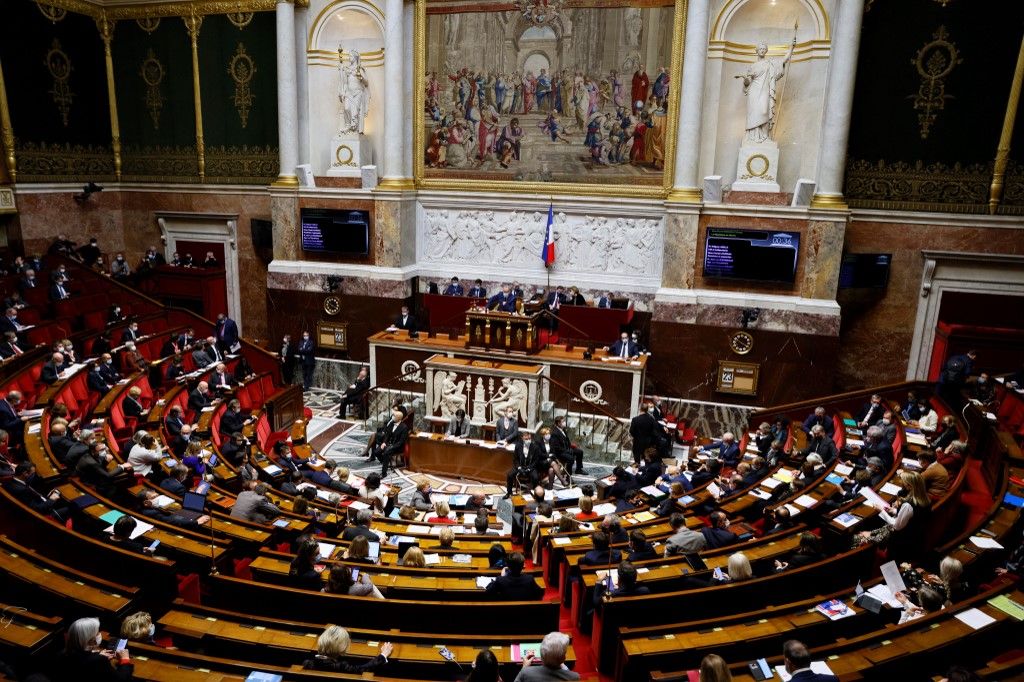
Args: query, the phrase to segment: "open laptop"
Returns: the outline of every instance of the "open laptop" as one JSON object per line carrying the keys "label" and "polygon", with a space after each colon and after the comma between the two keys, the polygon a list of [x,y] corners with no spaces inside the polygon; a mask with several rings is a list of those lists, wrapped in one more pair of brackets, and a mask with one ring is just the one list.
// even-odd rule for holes
{"label": "open laptop", "polygon": [[178,513],[182,516],[194,520],[205,514],[206,495],[194,492],[186,491],[182,501],[182,508]]}

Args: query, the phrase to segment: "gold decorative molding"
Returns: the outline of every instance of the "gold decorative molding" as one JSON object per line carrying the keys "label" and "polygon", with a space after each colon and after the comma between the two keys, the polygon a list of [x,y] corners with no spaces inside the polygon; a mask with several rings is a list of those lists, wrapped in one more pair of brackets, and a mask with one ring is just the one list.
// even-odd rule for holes
{"label": "gold decorative molding", "polygon": [[945,79],[962,60],[954,43],[946,39],[950,36],[944,25],[939,27],[933,35],[933,39],[920,48],[912,61],[921,79],[917,94],[913,96],[913,108],[919,112],[918,116],[921,138],[927,140],[931,127],[937,118],[939,111],[943,110],[947,99],[951,97],[945,93]]}
{"label": "gold decorative molding", "polygon": [[14,135],[10,115],[3,73],[2,63],[0,63],[0,139],[3,149],[7,171],[12,183],[17,180],[17,173]]}
{"label": "gold decorative molding", "polygon": [[70,76],[73,68],[70,59],[63,50],[59,40],[54,38],[45,56],[44,63],[52,79],[52,88],[48,91],[61,116],[64,127],[68,127],[71,106],[75,95],[70,88]]}
{"label": "gold decorative molding", "polygon": [[666,197],[666,201],[672,203],[683,203],[698,204],[702,202],[702,189],[696,188],[677,187],[672,189]]}
{"label": "gold decorative molding", "polygon": [[[96,18],[105,12],[111,20],[129,20],[174,17],[199,16],[247,12],[272,12],[276,9],[277,0],[180,0],[169,2],[151,2],[119,5],[106,8],[90,0],[51,0],[47,4],[54,7]],[[309,7],[309,0],[294,0],[297,7]]]}
{"label": "gold decorative molding", "polygon": [[849,207],[842,195],[820,194],[815,194],[812,198],[809,208],[824,210],[847,211]]}
{"label": "gold decorative molding", "polygon": [[189,37],[191,46],[192,68],[194,95],[196,150],[199,169],[199,178],[202,182],[205,177],[205,148],[203,130],[200,77],[198,54],[198,39],[202,24],[203,16],[194,13],[183,18]]}
{"label": "gold decorative molding", "polygon": [[272,187],[279,188],[298,188],[300,185],[298,178],[294,175],[279,175],[271,184]]}
{"label": "gold decorative molding", "polygon": [[158,130],[163,104],[165,100],[160,87],[165,76],[165,70],[152,48],[148,48],[147,56],[140,66],[140,75],[146,86],[144,101],[153,123],[154,130]]}
{"label": "gold decorative molding", "polygon": [[123,175],[126,180],[141,182],[198,182],[197,169],[197,157],[195,148],[191,146],[152,146],[134,147],[130,146],[124,148],[124,168]]}
{"label": "gold decorative molding", "polygon": [[254,16],[254,12],[233,12],[226,14],[227,19],[237,28],[241,31],[250,24]]}
{"label": "gold decorative molding", "polygon": [[107,181],[114,179],[113,157],[110,149],[105,146],[37,143],[25,143],[17,147],[19,182],[67,182],[69,177],[76,177]]}
{"label": "gold decorative molding", "polygon": [[16,203],[13,188],[9,187],[0,186],[0,214],[12,214],[17,213]]}
{"label": "gold decorative molding", "polygon": [[1003,125],[995,159],[993,175],[989,197],[989,212],[995,215],[1002,196],[1005,173],[1009,158],[1010,147],[1019,104],[1022,84],[1024,80],[1024,38],[1022,38],[1006,108]]}
{"label": "gold decorative molding", "polygon": [[845,193],[852,207],[865,208],[969,213],[986,211],[992,172],[992,164],[948,165],[943,163],[905,162],[850,160],[847,165]]}
{"label": "gold decorative molding", "polygon": [[243,43],[239,42],[235,52],[230,60],[227,71],[235,84],[235,89],[232,100],[240,117],[242,128],[246,128],[250,109],[253,105],[255,98],[250,87],[250,83],[257,69],[255,64],[251,57],[247,54]]}
{"label": "gold decorative molding", "polygon": [[111,46],[115,28],[117,22],[109,20],[104,12],[96,22],[104,48],[105,69],[107,83],[109,115],[112,141],[111,145],[113,154],[115,178],[120,182],[122,170],[121,145],[114,74],[112,60]]}
{"label": "gold decorative molding", "polygon": [[266,184],[277,177],[279,170],[279,153],[277,147],[269,146],[259,147],[251,146],[221,146],[206,148],[206,181],[211,183],[254,184]]}
{"label": "gold decorative molding", "polygon": [[377,190],[398,191],[407,191],[416,189],[416,184],[412,178],[382,178],[377,185]]}

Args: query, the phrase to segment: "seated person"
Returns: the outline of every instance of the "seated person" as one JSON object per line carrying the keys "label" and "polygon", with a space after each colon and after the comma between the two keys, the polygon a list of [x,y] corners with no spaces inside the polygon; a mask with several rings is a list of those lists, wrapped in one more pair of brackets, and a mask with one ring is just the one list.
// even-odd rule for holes
{"label": "seated person", "polygon": [[597,530],[592,533],[591,540],[593,548],[578,560],[580,565],[588,565],[595,566],[606,565],[621,562],[621,552],[617,549],[610,549],[610,540],[609,535],[602,530]]}
{"label": "seated person", "polygon": [[406,330],[410,332],[414,332],[417,331],[416,320],[415,316],[410,313],[409,305],[402,305],[400,314],[395,318],[389,329],[393,329]]}
{"label": "seated person", "polygon": [[426,568],[426,563],[425,554],[419,546],[413,546],[408,549],[403,557],[399,559],[398,565],[414,568]]}
{"label": "seated person", "polygon": [[167,416],[164,421],[164,425],[169,435],[173,438],[180,435],[184,426],[186,426],[183,416],[183,410],[179,404],[174,404],[169,408]]}
{"label": "seated person", "polygon": [[108,541],[114,545],[129,551],[140,554],[148,554],[150,544],[131,537],[138,525],[136,520],[132,517],[128,515],[123,515],[114,522],[112,531],[108,536]]}
{"label": "seated person", "polygon": [[431,484],[429,480],[423,479],[417,483],[416,488],[409,503],[410,506],[419,511],[430,511],[434,508],[430,498],[431,490]]}
{"label": "seated person", "polygon": [[290,586],[301,589],[321,591],[322,586],[321,572],[317,569],[317,562],[320,558],[319,545],[315,537],[308,535],[299,537],[296,550],[296,555],[289,567],[288,582]]}
{"label": "seated person", "polygon": [[489,299],[486,306],[488,310],[495,310],[497,311],[511,313],[516,311],[516,302],[517,298],[512,291],[509,283],[501,283],[501,290]]}
{"label": "seated person", "polygon": [[212,399],[209,393],[209,384],[205,381],[200,381],[195,389],[189,394],[188,403],[189,409],[198,416],[200,412],[211,404]]}
{"label": "seated person", "polygon": [[680,482],[671,483],[669,497],[665,498],[657,507],[655,511],[657,516],[668,517],[673,513],[681,510],[679,503],[684,496],[686,491]]}
{"label": "seated person", "polygon": [[384,599],[383,595],[364,571],[358,570],[358,578],[353,578],[354,569],[344,564],[336,563],[331,567],[327,585],[323,589],[324,593],[343,594],[351,596],[368,596],[378,599]]}
{"label": "seated person", "polygon": [[107,384],[111,386],[121,380],[121,376],[114,367],[113,363],[113,359],[110,353],[101,353],[98,365],[98,371],[100,375]]}
{"label": "seated person", "polygon": [[938,450],[942,450],[951,443],[959,438],[959,429],[957,428],[956,419],[951,413],[943,417],[934,438],[929,439],[929,447]]}
{"label": "seated person", "polygon": [[715,480],[720,476],[723,465],[722,459],[709,458],[700,464],[697,470],[692,476],[690,480],[693,487],[697,488]]}
{"label": "seated person", "polygon": [[241,410],[240,400],[233,399],[228,402],[225,412],[221,416],[218,429],[221,434],[229,437],[244,430],[247,419]]}
{"label": "seated person", "polygon": [[737,535],[728,529],[730,523],[728,518],[724,512],[718,511],[714,511],[709,518],[712,526],[701,528],[701,534],[705,537],[707,549],[715,549],[736,543],[739,539]]}
{"label": "seated person", "polygon": [[622,332],[618,341],[611,345],[604,348],[608,353],[610,357],[616,357],[624,359],[632,359],[638,357],[641,352],[637,343],[631,340],[629,333]]}
{"label": "seated person", "polygon": [[60,520],[67,520],[67,506],[61,503],[61,497],[59,491],[53,490],[45,494],[39,492],[32,484],[36,474],[36,466],[27,460],[17,464],[14,469],[12,477],[3,481],[3,487],[16,499],[29,507],[38,514],[55,517]]}
{"label": "seated person", "polygon": [[655,548],[646,538],[646,534],[641,529],[637,529],[630,532],[629,537],[628,561],[633,562],[651,560],[659,557]]}
{"label": "seated person", "polygon": [[570,637],[562,632],[551,632],[544,637],[541,643],[540,652],[541,665],[534,665],[536,656],[530,651],[523,656],[523,668],[516,677],[514,682],[543,682],[553,680],[580,680],[580,674],[568,670],[565,664],[566,654],[570,641]]}
{"label": "seated person", "polygon": [[502,416],[497,419],[496,424],[496,439],[499,444],[515,443],[520,437],[517,409],[513,406],[507,408],[504,412]]}
{"label": "seated person", "polygon": [[127,395],[122,401],[121,406],[125,417],[140,419],[150,412],[142,404],[141,399],[142,389],[138,386],[132,386],[129,390]]}
{"label": "seated person", "polygon": [[208,524],[210,520],[209,515],[196,513],[189,510],[176,512],[160,508],[155,505],[155,501],[159,494],[152,489],[144,488],[136,495],[140,506],[140,513],[150,519],[154,519],[180,527],[196,530],[201,526]]}
{"label": "seated person", "polygon": [[599,517],[599,515],[593,511],[594,501],[592,497],[581,497],[578,502],[580,511],[576,516],[577,520],[582,521],[590,521]]}
{"label": "seated person", "polygon": [[443,289],[442,295],[449,296],[464,296],[464,290],[457,276],[453,276],[451,279],[449,284]]}
{"label": "seated person", "polygon": [[446,435],[455,438],[467,438],[469,434],[470,420],[466,418],[466,413],[464,409],[460,408],[456,410],[455,414],[449,421],[446,431]]}
{"label": "seated person", "polygon": [[543,590],[537,583],[533,575],[523,575],[523,570],[525,563],[525,556],[521,553],[516,551],[509,554],[506,559],[506,564],[500,576],[490,583],[485,590],[488,597],[497,601],[531,601],[540,599],[543,595]]}
{"label": "seated person", "polygon": [[320,636],[317,641],[317,653],[314,658],[305,660],[302,667],[305,669],[330,672],[354,673],[358,674],[380,668],[388,662],[387,657],[393,652],[393,645],[389,642],[384,642],[380,646],[378,655],[368,660],[357,662],[343,658],[351,643],[350,636],[344,628],[332,624]]}
{"label": "seated person", "polygon": [[949,473],[943,464],[937,461],[936,452],[929,450],[923,450],[918,454],[918,459],[922,467],[921,475],[924,480],[928,497],[934,502],[945,496],[948,491],[950,483]]}
{"label": "seated person", "polygon": [[824,560],[824,555],[821,548],[821,540],[813,533],[805,532],[800,534],[799,547],[784,560],[775,560],[775,571],[781,571],[801,567]]}
{"label": "seated person", "polygon": [[959,472],[963,465],[967,454],[967,444],[959,440],[954,440],[943,449],[936,449],[935,452],[938,462],[942,464],[950,476],[956,476]]}
{"label": "seated person", "polygon": [[612,474],[614,481],[606,491],[606,497],[613,500],[624,498],[627,492],[636,488],[634,477],[632,473],[620,465],[618,465],[613,470]]}
{"label": "seated person", "polygon": [[60,463],[64,463],[71,448],[75,446],[76,441],[67,435],[67,427],[66,423],[60,422],[55,423],[51,422],[50,432],[48,438],[48,443],[51,451]]}
{"label": "seated person", "polygon": [[357,377],[346,389],[342,395],[339,404],[339,418],[344,419],[347,415],[348,407],[361,405],[364,397],[370,385],[369,372],[367,366],[362,366],[359,370]]}
{"label": "seated person", "polygon": [[269,487],[264,483],[259,483],[251,490],[244,490],[238,495],[230,513],[230,517],[260,524],[268,524],[281,513],[280,509],[266,498]]}
{"label": "seated person", "polygon": [[176,464],[171,470],[170,475],[163,479],[160,484],[160,487],[172,495],[181,498],[189,487],[186,483],[190,477],[190,471],[184,464]]}
{"label": "seated person", "polygon": [[976,380],[970,384],[971,392],[971,397],[986,406],[993,402],[996,398],[995,382],[993,382],[987,372],[981,372]]}
{"label": "seated person", "polygon": [[618,580],[616,586],[611,590],[604,593],[608,597],[643,595],[650,594],[650,588],[644,585],[638,585],[638,573],[636,568],[628,561],[623,561],[618,566],[617,570]]}
{"label": "seated person", "polygon": [[369,509],[362,509],[357,512],[355,519],[355,525],[351,525],[346,528],[342,534],[341,539],[344,541],[351,541],[358,537],[364,537],[370,542],[380,542],[380,537],[370,529],[373,516],[373,512]]}
{"label": "seated person", "polygon": [[161,448],[157,446],[156,440],[151,434],[147,433],[140,440],[140,441],[132,446],[127,460],[136,474],[149,477],[154,470],[153,465],[158,463],[164,458],[164,454]]}
{"label": "seated person", "polygon": [[426,515],[424,521],[428,523],[451,524],[456,523],[456,519],[452,518],[452,514],[449,506],[446,501],[440,500],[433,504],[434,511]]}
{"label": "seated person", "polygon": [[819,425],[814,425],[809,432],[810,436],[808,440],[807,447],[800,451],[800,456],[805,459],[812,454],[817,454],[825,465],[829,465],[839,455],[834,441],[830,435],[828,435],[823,427]]}
{"label": "seated person", "polygon": [[813,426],[818,425],[822,427],[829,438],[833,437],[835,426],[833,418],[828,416],[824,407],[816,407],[813,413],[808,416],[801,425],[802,430],[806,433],[810,434]]}
{"label": "seated person", "polygon": [[584,297],[576,286],[571,286],[565,298],[565,303],[569,305],[582,306],[587,306],[586,301]]}
{"label": "seated person", "polygon": [[382,485],[381,476],[374,472],[366,476],[362,486],[360,486],[357,492],[358,496],[372,504],[377,511],[384,511],[389,505],[388,490]]}
{"label": "seated person", "polygon": [[172,358],[165,373],[164,377],[167,382],[176,382],[183,377],[186,373],[184,366],[184,358],[179,354]]}
{"label": "seated person", "polygon": [[860,428],[866,428],[874,425],[882,419],[886,408],[883,405],[881,396],[878,394],[873,394],[868,402],[860,409],[855,418]]}
{"label": "seated person", "polygon": [[486,289],[482,285],[482,280],[478,278],[474,281],[474,285],[469,290],[467,296],[475,298],[486,298],[487,294]]}
{"label": "seated person", "polygon": [[921,398],[918,403],[919,409],[919,416],[917,420],[911,423],[911,426],[916,426],[926,437],[930,437],[934,436],[938,428],[938,417],[936,412],[931,408],[930,401],[926,398]]}
{"label": "seated person", "polygon": [[210,377],[209,384],[218,396],[222,397],[232,391],[238,384],[238,382],[231,372],[228,371],[226,366],[223,362],[217,364],[215,370]]}
{"label": "seated person", "polygon": [[706,453],[711,457],[720,461],[726,466],[734,468],[742,456],[734,434],[730,432],[725,432],[719,441],[715,441],[707,446],[702,446],[697,449],[697,453]]}
{"label": "seated person", "polygon": [[763,455],[768,452],[775,439],[769,422],[762,422],[759,426],[753,438],[753,442],[759,454]]}

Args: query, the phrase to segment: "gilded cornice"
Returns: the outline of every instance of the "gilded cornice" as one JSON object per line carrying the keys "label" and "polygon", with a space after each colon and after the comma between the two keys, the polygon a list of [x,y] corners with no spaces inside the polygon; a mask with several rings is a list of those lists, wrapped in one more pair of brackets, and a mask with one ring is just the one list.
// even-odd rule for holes
{"label": "gilded cornice", "polygon": [[[180,17],[192,15],[201,15],[224,14],[242,12],[267,12],[275,10],[279,0],[176,0],[168,2],[154,2],[139,4],[113,6],[87,0],[47,0],[46,4],[89,16],[96,19],[105,14],[108,20],[135,19],[155,17]],[[293,0],[295,5],[301,7],[309,7],[309,0]]]}

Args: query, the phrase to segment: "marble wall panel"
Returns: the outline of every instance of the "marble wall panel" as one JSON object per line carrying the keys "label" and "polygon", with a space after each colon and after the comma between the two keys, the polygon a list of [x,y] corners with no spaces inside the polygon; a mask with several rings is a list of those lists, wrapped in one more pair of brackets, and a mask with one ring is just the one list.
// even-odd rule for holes
{"label": "marble wall panel", "polygon": [[401,201],[374,201],[374,215],[375,227],[374,241],[375,265],[383,267],[397,267],[401,266],[403,246],[402,241],[402,219],[403,207]]}
{"label": "marble wall panel", "polygon": [[801,294],[808,298],[835,300],[842,258],[846,223],[842,221],[829,221],[811,220],[805,233],[803,248],[805,256],[804,278],[801,287]]}
{"label": "marble wall panel", "polygon": [[297,195],[290,192],[275,192],[271,197],[271,210],[273,226],[273,251],[274,259],[295,260],[301,258],[301,233],[299,225],[299,204]]}
{"label": "marble wall panel", "polygon": [[687,289],[692,288],[694,284],[696,255],[698,239],[699,215],[695,213],[668,213],[665,222],[664,261],[662,276],[662,287]]}

